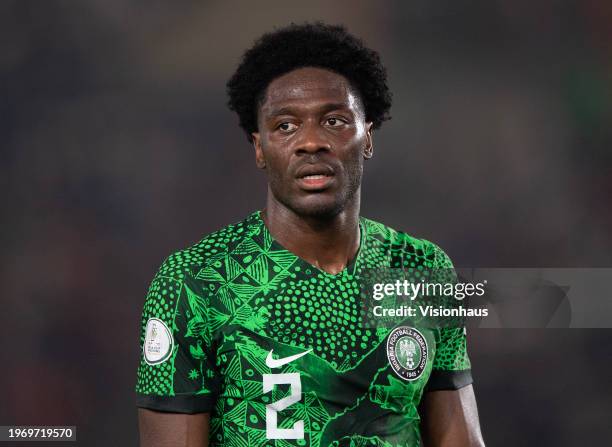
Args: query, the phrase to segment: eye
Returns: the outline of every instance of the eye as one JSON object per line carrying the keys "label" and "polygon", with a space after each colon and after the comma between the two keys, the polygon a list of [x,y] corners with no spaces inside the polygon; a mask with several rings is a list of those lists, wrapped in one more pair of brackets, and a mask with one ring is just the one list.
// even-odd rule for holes
{"label": "eye", "polygon": [[330,117],[325,120],[325,122],[328,126],[333,127],[340,127],[347,123],[346,122],[346,121],[336,117]]}
{"label": "eye", "polygon": [[297,125],[294,124],[290,122],[281,122],[277,127],[277,129],[281,130],[283,132],[291,132],[297,129]]}

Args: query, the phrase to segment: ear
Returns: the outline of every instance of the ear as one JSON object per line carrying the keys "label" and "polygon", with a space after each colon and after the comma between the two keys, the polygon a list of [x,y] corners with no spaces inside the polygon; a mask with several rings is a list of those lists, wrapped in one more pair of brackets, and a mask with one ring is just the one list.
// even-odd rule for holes
{"label": "ear", "polygon": [[260,169],[266,169],[266,163],[261,143],[261,137],[258,131],[251,134],[253,145],[255,150],[256,166]]}
{"label": "ear", "polygon": [[371,122],[367,122],[369,123],[366,123],[367,130],[366,131],[366,145],[364,149],[363,155],[364,159],[368,159],[372,158],[373,154],[373,142],[372,137],[373,123]]}

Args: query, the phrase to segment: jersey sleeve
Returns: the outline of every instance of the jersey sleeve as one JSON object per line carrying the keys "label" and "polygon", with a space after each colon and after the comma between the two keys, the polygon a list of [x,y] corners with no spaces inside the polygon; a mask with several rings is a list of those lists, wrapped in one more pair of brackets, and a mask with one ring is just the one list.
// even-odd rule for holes
{"label": "jersey sleeve", "polygon": [[208,316],[209,312],[209,298],[198,282],[186,269],[176,269],[176,264],[171,257],[163,263],[150,285],[143,308],[140,340],[141,344],[140,364],[138,370],[136,388],[136,399],[138,407],[160,411],[191,414],[212,411],[216,398],[216,380],[215,359]]}
{"label": "jersey sleeve", "polygon": [[[426,387],[426,391],[447,390],[456,390],[472,383],[471,366],[467,351],[466,338],[466,329],[463,321],[458,324],[453,324],[439,328],[436,332],[436,350],[433,362],[432,372]],[[456,281],[457,277],[451,260],[441,248],[432,243],[435,253],[434,268],[440,270],[449,281]]]}

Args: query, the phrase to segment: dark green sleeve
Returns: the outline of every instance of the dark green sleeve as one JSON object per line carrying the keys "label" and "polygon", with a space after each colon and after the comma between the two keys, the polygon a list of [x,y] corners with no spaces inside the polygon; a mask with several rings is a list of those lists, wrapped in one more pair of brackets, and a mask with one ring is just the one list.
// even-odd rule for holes
{"label": "dark green sleeve", "polygon": [[164,263],[151,283],[142,312],[140,365],[138,369],[136,389],[138,407],[160,411],[182,413],[195,413],[212,411],[215,401],[215,361],[208,322],[208,298],[197,281],[184,269],[172,268],[172,257]]}
{"label": "dark green sleeve", "polygon": [[[466,340],[466,330],[464,325],[456,326],[452,325],[448,327],[442,327],[437,330],[436,339],[436,349],[432,372],[425,391],[446,390],[456,390],[472,383],[471,366],[467,351]],[[443,250],[436,245],[432,244],[435,255],[434,268],[441,270],[445,276],[448,271],[452,273],[453,281],[457,281],[452,262]]]}

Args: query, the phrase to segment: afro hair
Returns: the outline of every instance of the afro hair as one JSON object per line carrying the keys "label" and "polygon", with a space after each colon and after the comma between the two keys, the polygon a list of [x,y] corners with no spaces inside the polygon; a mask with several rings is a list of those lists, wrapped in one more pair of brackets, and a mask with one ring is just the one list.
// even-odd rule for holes
{"label": "afro hair", "polygon": [[373,123],[373,129],[379,128],[383,121],[390,119],[391,94],[387,85],[386,71],[377,52],[366,47],[363,41],[348,33],[344,26],[317,23],[293,24],[263,35],[253,46],[245,52],[237,69],[227,83],[228,103],[229,108],[238,114],[240,125],[246,133],[248,140],[252,141],[251,133],[257,131],[257,110],[271,81],[295,69],[305,67],[317,67],[327,69],[345,77],[357,91],[365,108],[366,120]]}

